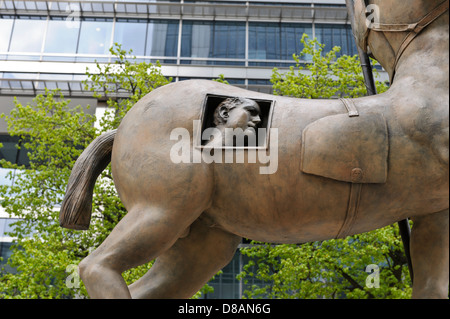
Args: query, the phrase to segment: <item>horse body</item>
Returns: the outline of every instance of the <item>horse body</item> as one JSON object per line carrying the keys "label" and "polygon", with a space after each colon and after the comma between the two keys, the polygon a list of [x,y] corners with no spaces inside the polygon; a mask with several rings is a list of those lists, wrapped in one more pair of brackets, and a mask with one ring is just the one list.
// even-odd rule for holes
{"label": "horse body", "polygon": [[[300,168],[302,141],[302,132],[307,125],[323,117],[348,112],[340,101],[296,99],[272,96],[238,89],[210,81],[185,81],[156,90],[135,106],[126,116],[117,133],[112,160],[113,172],[116,186],[125,206],[129,211],[135,205],[151,202],[160,206],[165,201],[182,206],[193,200],[192,196],[203,198],[205,202],[198,216],[211,225],[240,236],[262,241],[286,243],[303,242],[335,238],[345,218],[351,186],[347,183],[303,173]],[[187,128],[191,137],[191,150],[195,152],[194,141],[195,135],[193,121],[201,119],[203,101],[207,93],[228,94],[236,96],[275,100],[271,128],[278,128],[278,166],[275,174],[260,174],[261,163],[185,163],[173,163],[169,155],[175,142],[169,139],[171,131],[178,127]],[[383,113],[388,123],[389,135],[389,170],[387,182],[383,184],[364,184],[357,216],[352,234],[364,232],[391,224],[406,217],[436,212],[446,208],[445,179],[448,174],[448,167],[438,164],[435,156],[425,146],[419,150],[409,136],[403,133],[391,103],[390,96],[385,95],[385,104],[379,101],[384,98],[377,95],[376,104],[372,104],[373,98],[363,98],[355,101],[361,112]],[[198,193],[193,192],[189,185],[197,188]]]}
{"label": "horse body", "polygon": [[[183,298],[192,296],[215,274],[230,261],[242,237],[268,242],[293,243],[339,238],[379,228],[409,217],[414,221],[411,237],[411,254],[414,271],[413,297],[448,298],[449,262],[449,188],[448,2],[416,0],[406,8],[400,3],[383,0],[372,1],[383,9],[383,20],[376,28],[390,27],[389,32],[364,32],[365,25],[364,1],[356,0],[355,7],[361,18],[356,20],[357,36],[369,45],[374,55],[395,80],[388,91],[379,95],[349,100],[311,100],[274,96],[248,91],[211,81],[185,81],[164,86],[148,94],[129,111],[117,130],[100,136],[82,154],[73,168],[60,216],[61,226],[78,229],[89,227],[93,186],[98,175],[111,160],[113,178],[120,197],[128,212],[99,247],[79,264],[80,274],[91,297],[114,298]],[[277,130],[276,135],[271,133],[266,151],[272,160],[276,159],[276,170],[268,174],[261,174],[261,168],[269,165],[262,161],[238,163],[198,161],[204,149],[196,147],[198,128],[195,123],[202,120],[206,96],[210,94],[273,101],[271,119],[268,128]],[[154,265],[142,278],[128,287],[120,274],[124,271],[157,258]],[[179,141],[172,139],[174,130],[181,131],[188,139],[188,161],[173,161],[173,147]],[[433,8],[439,8],[424,19],[428,24],[418,36],[411,31],[403,31],[403,27],[420,18]],[[359,120],[349,120],[356,112]],[[389,24],[400,19],[401,25]],[[251,150],[244,150],[248,159]]]}

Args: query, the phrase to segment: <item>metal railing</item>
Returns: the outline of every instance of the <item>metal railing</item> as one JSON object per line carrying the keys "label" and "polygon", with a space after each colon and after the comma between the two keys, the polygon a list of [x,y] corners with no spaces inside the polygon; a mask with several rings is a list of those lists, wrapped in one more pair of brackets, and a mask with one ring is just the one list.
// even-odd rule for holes
{"label": "metal railing", "polygon": [[[71,97],[89,97],[93,95],[93,92],[85,88],[85,84],[80,81],[72,80],[51,80],[39,79],[35,80],[25,79],[4,79],[0,78],[0,95],[36,96],[38,94],[44,94],[46,90],[59,89],[64,96]],[[235,86],[255,91],[270,93],[272,90],[271,85],[257,84],[232,84]],[[107,97],[118,98],[125,98],[129,96],[129,92],[124,92],[112,87],[110,88],[113,93],[103,94]]]}
{"label": "metal railing", "polygon": [[274,20],[305,20],[309,21],[316,20],[347,20],[347,13],[344,0],[312,1],[259,1],[255,0],[249,1],[228,1],[224,2],[218,1],[186,2],[182,1],[178,2],[160,1],[156,2],[142,1],[127,1],[123,0],[109,1],[96,0],[92,1],[37,1],[23,0],[19,1],[3,0],[0,3],[0,14],[27,15],[45,15],[72,16],[73,18],[95,16],[149,18],[153,16],[178,18],[179,17],[211,17],[229,19],[247,20],[252,18]]}

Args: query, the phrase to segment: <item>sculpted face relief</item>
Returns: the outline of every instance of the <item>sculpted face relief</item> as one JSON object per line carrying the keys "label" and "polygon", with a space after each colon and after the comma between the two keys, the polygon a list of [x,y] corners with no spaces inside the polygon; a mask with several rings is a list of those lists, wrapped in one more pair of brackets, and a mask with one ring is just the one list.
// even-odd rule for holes
{"label": "sculpted face relief", "polygon": [[[215,127],[206,128],[201,135],[201,140],[208,142],[199,150],[191,149],[191,137],[189,131],[184,128],[177,128],[173,129],[170,135],[170,140],[179,141],[173,145],[170,151],[170,158],[173,163],[245,163],[245,152],[247,155],[247,163],[260,163],[269,165],[260,167],[260,174],[272,174],[276,172],[278,167],[278,133],[277,129],[270,129],[270,139],[269,143],[270,147],[268,154],[266,149],[258,148],[259,145],[263,145],[268,133],[266,128],[257,128],[261,121],[261,113],[260,106],[253,100],[242,98],[227,98],[218,105],[214,112],[214,122]],[[193,121],[193,128],[194,136],[198,136],[199,128],[201,128],[201,121]]]}

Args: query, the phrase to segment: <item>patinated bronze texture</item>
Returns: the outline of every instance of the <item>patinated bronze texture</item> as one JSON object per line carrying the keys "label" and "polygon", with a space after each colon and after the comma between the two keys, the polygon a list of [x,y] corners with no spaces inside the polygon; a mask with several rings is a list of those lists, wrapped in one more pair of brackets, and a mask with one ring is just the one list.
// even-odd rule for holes
{"label": "patinated bronze texture", "polygon": [[[413,298],[447,298],[449,281],[449,115],[449,31],[448,10],[441,10],[419,30],[367,32],[364,0],[356,0],[356,33],[369,48],[370,52],[385,68],[393,80],[390,90],[382,94],[349,100],[307,100],[261,94],[210,81],[184,81],[162,87],[150,93],[133,106],[117,130],[94,141],[74,167],[60,215],[61,226],[71,228],[88,228],[92,185],[110,156],[114,180],[119,195],[128,212],[98,249],[80,263],[80,275],[92,298],[188,298],[199,290],[213,275],[230,261],[242,237],[268,242],[297,243],[338,238],[379,228],[407,218],[412,218],[411,253],[414,271]],[[227,96],[258,101],[271,101],[270,120],[260,109],[258,126],[264,124],[271,134],[265,151],[276,163],[276,170],[261,175],[261,162],[227,163],[196,161],[203,149],[194,146],[196,123],[202,120],[206,96]],[[442,5],[442,0],[421,0],[401,1],[373,0],[368,3],[379,7],[378,30],[384,25],[416,23]],[[181,128],[190,138],[190,161],[174,162],[171,152],[176,141],[169,137],[175,128]],[[128,288],[120,273],[156,258],[155,265],[140,279]],[[255,115],[240,107],[234,117],[248,124]],[[417,33],[410,42],[410,32]]]}

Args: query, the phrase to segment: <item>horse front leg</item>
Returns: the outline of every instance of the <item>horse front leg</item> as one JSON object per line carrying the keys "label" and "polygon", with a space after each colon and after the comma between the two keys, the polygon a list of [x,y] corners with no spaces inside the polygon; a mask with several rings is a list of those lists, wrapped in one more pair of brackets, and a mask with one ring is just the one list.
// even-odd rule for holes
{"label": "horse front leg", "polygon": [[413,294],[412,298],[448,298],[449,276],[449,211],[448,209],[441,212],[412,218],[414,222],[411,233],[411,255],[414,274]]}

